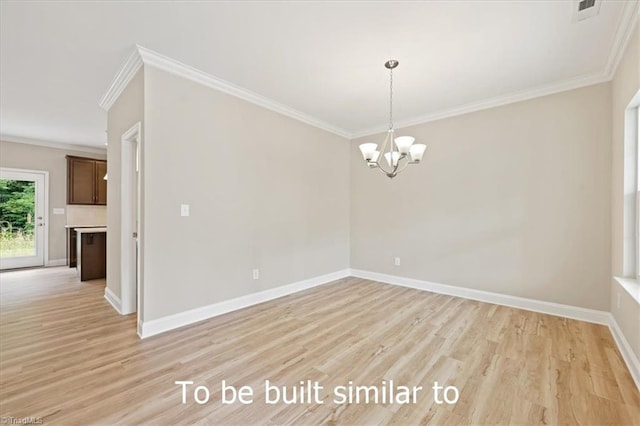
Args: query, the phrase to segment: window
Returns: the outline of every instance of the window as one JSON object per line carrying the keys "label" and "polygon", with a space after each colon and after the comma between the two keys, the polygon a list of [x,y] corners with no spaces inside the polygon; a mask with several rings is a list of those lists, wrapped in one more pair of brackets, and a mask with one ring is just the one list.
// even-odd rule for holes
{"label": "window", "polygon": [[634,128],[635,132],[635,149],[636,153],[635,158],[635,178],[636,183],[635,188],[635,230],[634,234],[635,240],[635,277],[640,283],[640,170],[639,172],[640,164],[640,107],[635,107],[635,124]]}
{"label": "window", "polygon": [[[623,199],[623,259],[622,277],[615,277],[616,281],[631,295],[636,302],[640,304],[640,91],[638,91],[625,111],[624,134],[624,151],[623,176],[624,180]],[[618,307],[620,307],[620,297],[618,293]]]}
{"label": "window", "polygon": [[[638,235],[640,228],[640,199],[638,195],[640,184],[638,169],[640,154],[638,148],[638,121],[640,113],[636,104],[632,102],[625,111],[624,132],[624,152],[623,175],[624,182],[623,193],[623,261],[622,276],[631,279],[637,279],[640,275],[640,239]],[[640,93],[635,99],[640,97]]]}

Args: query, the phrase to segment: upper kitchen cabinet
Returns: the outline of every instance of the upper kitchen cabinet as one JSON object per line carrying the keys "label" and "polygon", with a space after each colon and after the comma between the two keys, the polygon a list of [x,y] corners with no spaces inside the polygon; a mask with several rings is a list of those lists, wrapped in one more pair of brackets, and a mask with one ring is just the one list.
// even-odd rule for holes
{"label": "upper kitchen cabinet", "polygon": [[107,172],[107,161],[81,157],[67,156],[67,203],[72,204],[95,205],[106,205],[107,197],[107,181],[103,178]]}
{"label": "upper kitchen cabinet", "polygon": [[107,173],[107,165],[106,161],[96,160],[96,180],[97,178],[96,187],[96,204],[101,205],[107,205],[107,180],[104,179]]}

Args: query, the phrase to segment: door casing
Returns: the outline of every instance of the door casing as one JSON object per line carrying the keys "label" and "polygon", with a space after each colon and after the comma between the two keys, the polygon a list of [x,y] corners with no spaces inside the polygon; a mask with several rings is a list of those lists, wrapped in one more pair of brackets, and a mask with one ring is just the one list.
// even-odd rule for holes
{"label": "door casing", "polygon": [[[142,173],[140,162],[142,140],[141,133],[141,124],[139,121],[121,136],[121,240],[120,244],[121,276],[121,313],[125,315],[137,312],[138,325],[142,319],[142,311],[143,307],[141,298],[142,280],[141,268],[143,236],[143,229],[140,218],[141,214],[141,189]],[[132,237],[135,232],[137,237]]]}
{"label": "door casing", "polygon": [[[48,249],[49,219],[49,172],[47,171],[0,167],[0,178],[4,179],[23,180],[34,180],[36,183],[36,210],[35,214],[36,226],[36,256],[13,258],[9,258],[0,260],[0,270],[29,267],[48,266],[49,262]],[[42,226],[39,226],[37,217],[42,217]]]}

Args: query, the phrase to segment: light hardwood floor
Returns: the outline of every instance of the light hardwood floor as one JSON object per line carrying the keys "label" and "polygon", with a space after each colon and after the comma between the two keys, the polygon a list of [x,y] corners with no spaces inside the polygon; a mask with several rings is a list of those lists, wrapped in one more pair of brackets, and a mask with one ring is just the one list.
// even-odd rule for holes
{"label": "light hardwood floor", "polygon": [[[640,396],[606,327],[562,318],[350,278],[219,317],[141,341],[137,337],[134,316],[120,317],[104,299],[104,280],[78,283],[72,270],[65,268],[0,273],[0,416],[42,417],[45,424],[310,424],[638,424],[640,420]],[[380,385],[383,379],[404,386],[424,386],[415,404],[335,404],[331,390],[338,385],[347,385],[350,379],[356,385]],[[322,404],[264,405],[264,379],[280,385],[294,386],[301,380],[319,381],[324,387]],[[220,403],[220,381],[255,388],[255,403],[248,405]],[[205,405],[195,404],[191,393],[183,405],[177,380],[191,380],[210,389],[212,400]],[[434,381],[460,389],[460,400],[454,405],[435,405],[431,388]]]}

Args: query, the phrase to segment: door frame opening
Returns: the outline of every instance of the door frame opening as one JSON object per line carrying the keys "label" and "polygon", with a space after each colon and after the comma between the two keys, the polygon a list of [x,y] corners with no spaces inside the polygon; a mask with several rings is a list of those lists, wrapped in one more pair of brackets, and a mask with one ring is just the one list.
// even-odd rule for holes
{"label": "door frame opening", "polygon": [[[121,313],[125,315],[137,312],[138,324],[142,321],[142,309],[141,290],[142,286],[141,273],[141,244],[143,240],[142,229],[140,225],[141,189],[140,156],[142,139],[141,134],[141,122],[137,122],[121,136],[121,231],[120,235],[121,287]],[[140,334],[140,325],[138,325],[138,334]]]}

